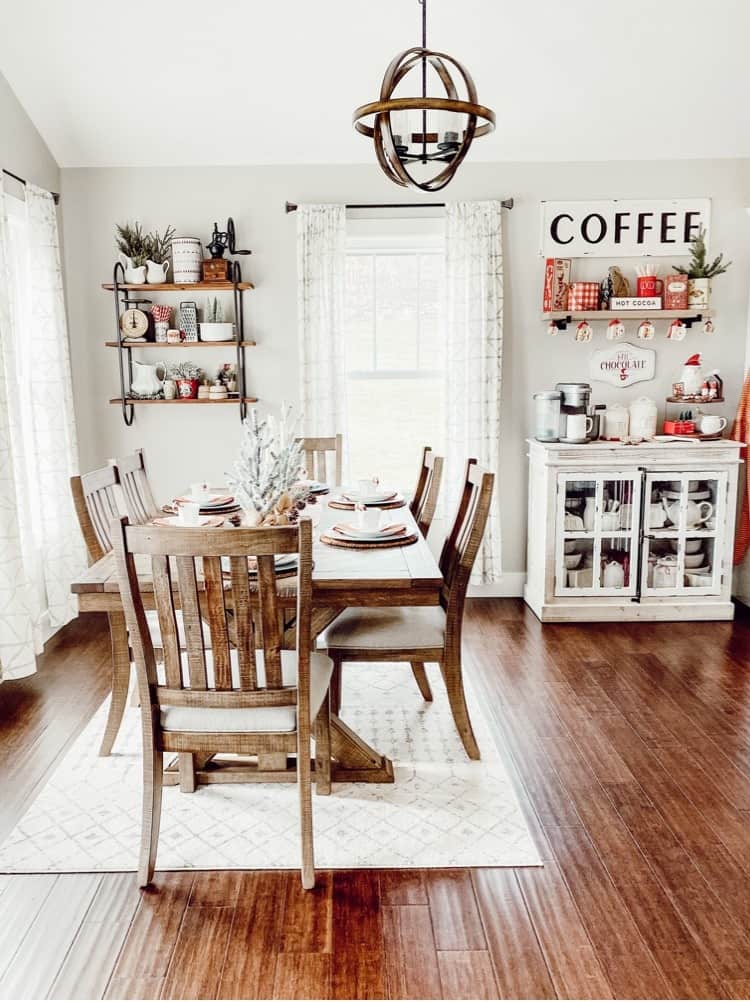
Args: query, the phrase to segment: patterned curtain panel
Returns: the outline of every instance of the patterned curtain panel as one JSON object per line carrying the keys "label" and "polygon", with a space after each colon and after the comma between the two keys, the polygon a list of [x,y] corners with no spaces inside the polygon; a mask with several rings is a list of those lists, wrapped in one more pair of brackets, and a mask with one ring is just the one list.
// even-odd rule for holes
{"label": "patterned curtain panel", "polygon": [[304,434],[324,437],[342,432],[346,443],[346,378],[344,324],[344,297],[346,226],[345,205],[300,205],[297,211],[297,252],[298,318],[300,366],[300,407],[302,411]]}
{"label": "patterned curtain panel", "polygon": [[503,313],[502,209],[500,201],[447,203],[446,210],[447,362],[446,383],[447,419],[445,486],[447,504],[446,515],[450,519],[457,504],[466,461],[470,456],[496,474],[493,503],[483,544],[476,562],[471,583],[488,584],[501,580],[500,484],[498,480],[500,449]]}
{"label": "patterned curtain panel", "polygon": [[78,467],[69,352],[55,209],[51,194],[27,184],[24,205],[7,199],[0,189],[0,678],[20,678],[35,671],[35,654],[41,650],[43,632],[54,631],[77,615],[77,604],[69,589],[70,580],[87,565],[69,488],[69,477]]}

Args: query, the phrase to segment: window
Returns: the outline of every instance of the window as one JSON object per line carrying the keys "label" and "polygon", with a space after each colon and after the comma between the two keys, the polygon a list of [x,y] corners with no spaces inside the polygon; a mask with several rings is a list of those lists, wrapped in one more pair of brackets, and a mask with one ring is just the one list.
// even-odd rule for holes
{"label": "window", "polygon": [[442,451],[444,440],[444,386],[445,362],[444,293],[444,241],[442,220],[353,220],[348,223],[345,314],[349,451],[352,477],[378,476],[382,482],[410,491],[416,479],[418,459],[425,444]]}

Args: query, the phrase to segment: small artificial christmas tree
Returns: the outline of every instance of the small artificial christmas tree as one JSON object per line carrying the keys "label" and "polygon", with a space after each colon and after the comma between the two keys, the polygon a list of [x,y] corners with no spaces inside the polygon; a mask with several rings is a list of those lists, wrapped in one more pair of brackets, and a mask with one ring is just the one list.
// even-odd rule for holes
{"label": "small artificial christmas tree", "polygon": [[723,254],[719,254],[709,265],[707,258],[707,251],[705,239],[705,229],[701,226],[698,233],[690,239],[691,259],[688,266],[673,266],[676,272],[687,276],[691,279],[710,279],[727,271],[732,262],[723,263]]}
{"label": "small artificial christmas tree", "polygon": [[278,420],[271,416],[260,419],[256,408],[252,408],[242,427],[240,454],[227,479],[245,513],[249,525],[280,525],[292,523],[298,512],[297,503],[306,493],[304,488],[296,486],[301,478],[304,464],[301,443],[296,441],[298,421],[291,421],[291,408],[283,407]]}

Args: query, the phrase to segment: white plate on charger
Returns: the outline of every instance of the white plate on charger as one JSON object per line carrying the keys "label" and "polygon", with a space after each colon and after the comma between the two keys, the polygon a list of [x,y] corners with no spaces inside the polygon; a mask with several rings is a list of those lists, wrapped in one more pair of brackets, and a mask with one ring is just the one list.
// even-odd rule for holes
{"label": "white plate on charger", "polygon": [[344,539],[351,539],[365,541],[385,541],[405,535],[406,529],[405,525],[399,525],[397,530],[395,529],[386,532],[381,529],[375,530],[363,529],[353,526],[341,526],[336,525],[331,528],[335,536]]}
{"label": "white plate on charger", "polygon": [[397,497],[397,492],[392,490],[383,489],[374,491],[370,494],[364,494],[355,490],[347,490],[341,493],[344,499],[351,502],[365,504],[377,504],[387,502],[393,500]]}
{"label": "white plate on charger", "polygon": [[[296,567],[298,562],[298,557],[295,552],[290,554],[279,554],[275,556],[274,564],[277,571],[286,571]],[[229,557],[222,557],[221,562],[222,572],[231,573],[231,565]],[[251,568],[250,573],[256,573]]]}

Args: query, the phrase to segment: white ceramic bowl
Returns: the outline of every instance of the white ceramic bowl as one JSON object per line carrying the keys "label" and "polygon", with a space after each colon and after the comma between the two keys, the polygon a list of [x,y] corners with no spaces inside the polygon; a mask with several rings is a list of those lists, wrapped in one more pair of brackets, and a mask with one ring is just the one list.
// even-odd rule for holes
{"label": "white ceramic bowl", "polygon": [[565,555],[565,564],[567,569],[570,570],[577,568],[581,561],[583,554],[581,553],[572,553],[574,554]]}
{"label": "white ceramic bowl", "polygon": [[685,578],[688,585],[692,587],[711,587],[713,583],[713,579],[711,574],[706,574],[686,573]]}
{"label": "white ceramic bowl", "polygon": [[705,559],[703,552],[698,552],[696,553],[686,553],[684,557],[684,563],[686,568],[694,568],[702,566]]}
{"label": "white ceramic bowl", "polygon": [[[700,553],[702,549],[703,539],[686,539],[684,545],[685,552],[688,554],[693,554]],[[679,544],[679,540],[670,540],[670,544],[671,548],[674,553],[678,553]]]}

